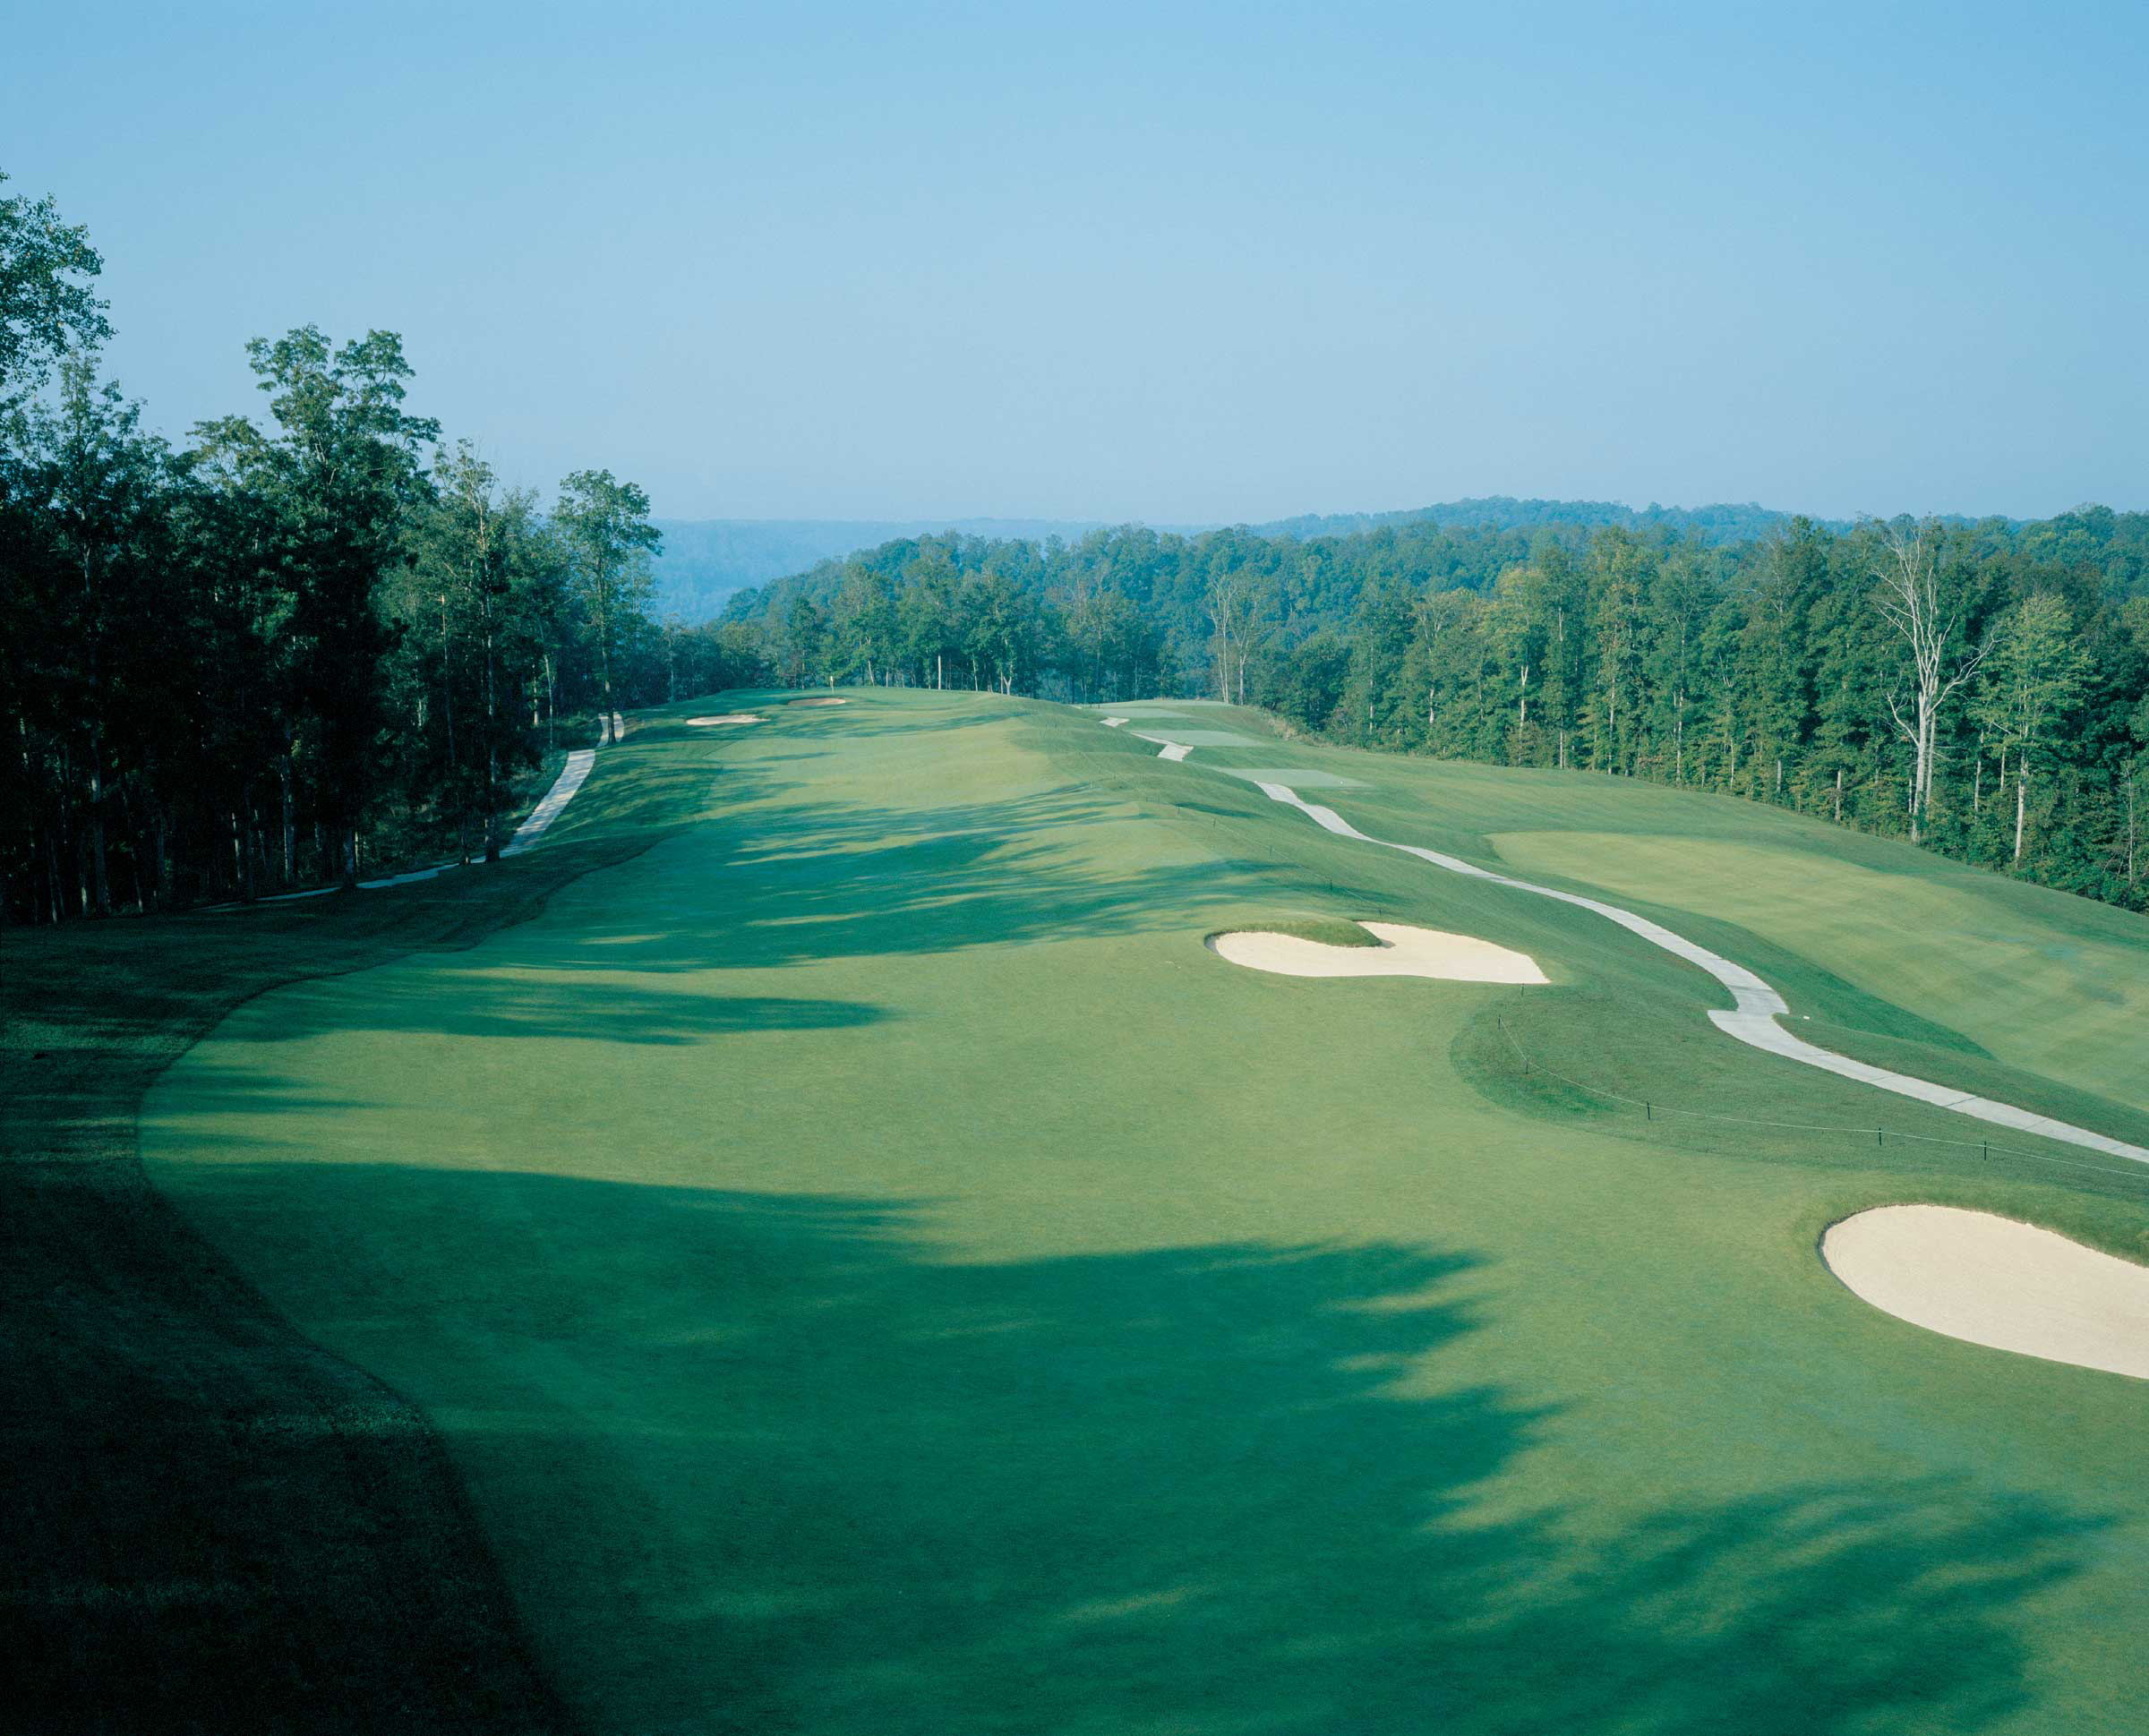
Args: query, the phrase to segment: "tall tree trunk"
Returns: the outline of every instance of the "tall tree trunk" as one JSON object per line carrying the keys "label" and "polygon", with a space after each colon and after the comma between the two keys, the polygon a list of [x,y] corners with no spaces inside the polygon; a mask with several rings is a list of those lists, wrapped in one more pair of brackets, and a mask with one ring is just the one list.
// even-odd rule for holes
{"label": "tall tree trunk", "polygon": [[2017,797],[2015,832],[2013,864],[2016,868],[2020,868],[2024,851],[2026,799],[2027,765],[2026,754],[2018,759],[2016,785]]}
{"label": "tall tree trunk", "polygon": [[290,752],[287,751],[279,759],[278,773],[281,815],[282,882],[287,888],[296,878],[295,851],[296,832],[293,767]]}
{"label": "tall tree trunk", "polygon": [[104,791],[99,762],[101,756],[98,734],[93,725],[89,772],[89,825],[87,841],[90,883],[90,894],[96,915],[106,916],[112,912],[107,867]]}

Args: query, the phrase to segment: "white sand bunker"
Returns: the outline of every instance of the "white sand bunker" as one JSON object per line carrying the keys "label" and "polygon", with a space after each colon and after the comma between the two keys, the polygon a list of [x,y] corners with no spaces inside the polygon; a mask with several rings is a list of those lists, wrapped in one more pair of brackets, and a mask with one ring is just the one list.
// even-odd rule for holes
{"label": "white sand bunker", "polygon": [[698,716],[686,720],[690,727],[706,727],[755,723],[766,721],[760,714],[741,713],[715,715]]}
{"label": "white sand bunker", "polygon": [[1828,1227],[1820,1250],[1827,1266],[1853,1293],[1874,1306],[1926,1329],[1974,1344],[2149,1380],[2149,1269],[2084,1246],[2053,1232],[1985,1212],[1922,1204],[1888,1206],[1860,1212]]}
{"label": "white sand bunker", "polygon": [[848,703],[848,699],[838,697],[814,697],[798,698],[788,701],[788,705],[794,706],[818,707],[842,706]]}
{"label": "white sand bunker", "polygon": [[1281,974],[1318,978],[1409,976],[1462,981],[1516,984],[1546,983],[1548,979],[1529,956],[1474,937],[1397,924],[1368,921],[1359,925],[1382,943],[1376,946],[1333,945],[1292,935],[1254,931],[1229,932],[1213,936],[1208,944],[1219,955],[1234,963]]}

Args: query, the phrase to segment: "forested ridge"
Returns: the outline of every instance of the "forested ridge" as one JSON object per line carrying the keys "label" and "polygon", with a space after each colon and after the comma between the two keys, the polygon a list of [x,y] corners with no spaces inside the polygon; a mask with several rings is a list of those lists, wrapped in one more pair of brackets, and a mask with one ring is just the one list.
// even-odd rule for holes
{"label": "forested ridge", "polygon": [[355,877],[424,855],[496,856],[505,825],[559,748],[585,745],[616,708],[752,679],[761,667],[748,634],[657,624],[649,614],[649,554],[659,543],[643,491],[602,468],[576,471],[550,502],[503,483],[476,452],[406,406],[413,373],[398,335],[381,330],[337,345],[312,325],[247,346],[269,414],[201,422],[181,445],[144,430],[141,406],[99,373],[107,310],[92,290],[102,263],[88,235],[45,201],[0,196],[0,722],[9,743],[0,827],[0,908],[7,919],[50,920],[239,897]]}
{"label": "forested ridge", "polygon": [[1223,697],[1268,707],[1295,727],[1353,746],[1640,777],[1780,805],[2068,890],[2142,910],[2149,800],[2149,515],[2085,507],[2045,521],[1911,519],[1833,526],[1794,517],[1742,540],[1716,541],[1710,527],[1612,525],[1446,526],[1424,519],[1310,539],[1234,529],[1186,537],[1128,527],[1063,544],[943,537],[899,541],[735,598],[725,620],[764,629],[789,679],[989,687],[1089,703],[1156,692]]}
{"label": "forested ridge", "polygon": [[[666,540],[655,565],[658,611],[697,622],[715,615],[739,591],[805,571],[821,561],[843,561],[891,541],[954,534],[1044,543],[1055,536],[1071,542],[1110,526],[1100,522],[997,519],[896,522],[826,521],[658,520]],[[1253,526],[1258,535],[1306,538],[1343,534],[1415,525],[1503,530],[1607,525],[1674,531],[1713,544],[1752,539],[1790,524],[1792,516],[1754,504],[1632,508],[1615,502],[1485,497],[1386,512],[1297,516]],[[1221,527],[1211,523],[1163,526],[1188,537]]]}

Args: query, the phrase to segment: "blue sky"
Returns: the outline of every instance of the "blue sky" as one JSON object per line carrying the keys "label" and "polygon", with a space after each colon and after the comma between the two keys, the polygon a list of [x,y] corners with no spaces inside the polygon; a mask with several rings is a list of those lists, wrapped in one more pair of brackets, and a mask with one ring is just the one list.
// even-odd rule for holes
{"label": "blue sky", "polygon": [[2082,500],[2149,505],[2149,6],[717,6],[467,4],[44,6],[16,15],[0,64],[0,167],[93,228],[118,329],[110,365],[167,429],[253,403],[244,340],[312,321],[338,336],[397,329],[420,373],[413,402],[531,484],[591,463],[640,479],[669,517],[1056,516],[1191,522],[1395,508],[1485,492],[1691,503],[1748,500],[1813,511],[2053,511]]}

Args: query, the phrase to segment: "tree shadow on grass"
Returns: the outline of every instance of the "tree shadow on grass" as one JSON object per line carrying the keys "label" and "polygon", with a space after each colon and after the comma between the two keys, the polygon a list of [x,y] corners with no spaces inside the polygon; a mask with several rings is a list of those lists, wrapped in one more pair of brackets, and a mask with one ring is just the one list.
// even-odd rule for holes
{"label": "tree shadow on grass", "polygon": [[[185,1193],[320,1330],[422,1397],[447,1431],[553,1680],[593,1722],[611,1728],[889,1732],[1174,1730],[1828,1735],[1982,1727],[2031,1703],[2022,1601],[2072,1574],[2097,1525],[2041,1502],[1931,1482],[1802,1487],[1665,1509],[1624,1525],[1513,1500],[1545,1412],[1448,1373],[1446,1349],[1482,1322],[1452,1292],[1471,1255],[1416,1247],[1223,1245],[962,1264],[935,1244],[931,1208],[410,1167],[196,1166]],[[346,1244],[323,1270],[319,1237]]]}
{"label": "tree shadow on grass", "polygon": [[583,917],[543,962],[563,970],[690,971],[718,968],[775,968],[832,958],[939,953],[981,945],[1116,936],[1198,926],[1202,909],[1286,883],[1292,872],[1264,862],[1202,859],[1126,863],[1080,854],[1085,826],[1127,817],[1125,806],[1067,786],[1000,803],[954,804],[931,808],[762,809],[706,829],[684,847],[697,853],[654,868],[648,902]]}
{"label": "tree shadow on grass", "polygon": [[694,994],[578,978],[566,981],[528,973],[506,973],[440,963],[419,979],[372,985],[356,1007],[347,991],[294,988],[278,996],[273,1016],[228,1024],[220,1035],[273,1044],[346,1030],[435,1032],[459,1038],[537,1038],[662,1047],[688,1045],[713,1036],[858,1028],[893,1017],[887,1010],[867,1003],[823,998]]}

